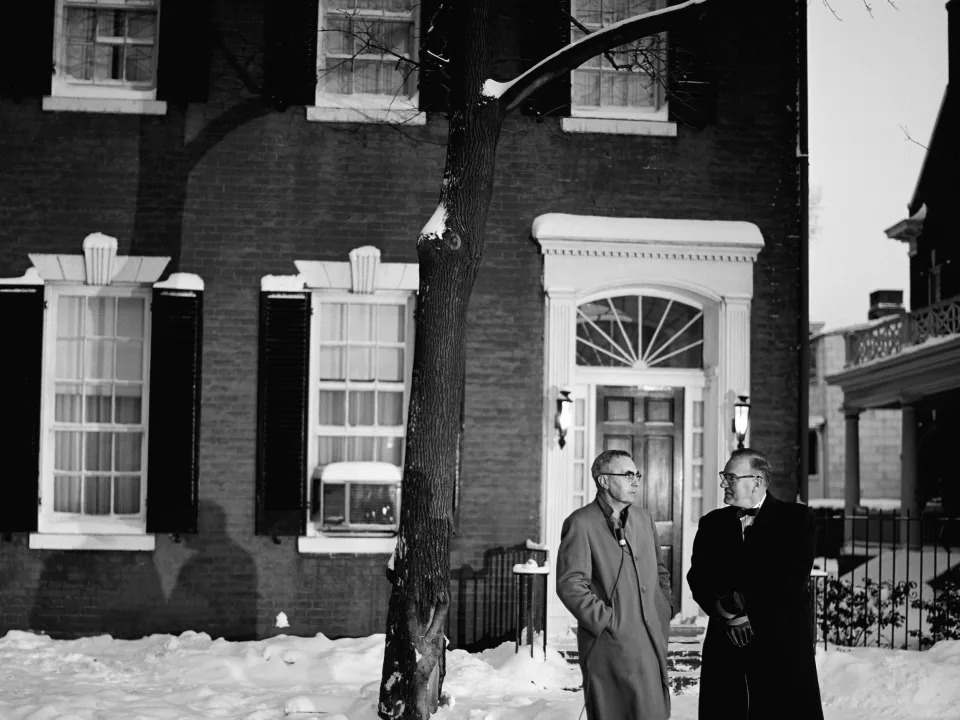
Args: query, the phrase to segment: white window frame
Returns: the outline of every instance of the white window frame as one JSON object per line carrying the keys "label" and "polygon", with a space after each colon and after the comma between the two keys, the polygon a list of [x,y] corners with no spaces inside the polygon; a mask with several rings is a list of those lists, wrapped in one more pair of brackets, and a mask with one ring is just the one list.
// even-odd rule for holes
{"label": "white window frame", "polygon": [[[38,533],[89,535],[145,535],[147,491],[150,348],[151,344],[150,289],[139,287],[95,287],[84,285],[50,285],[46,286],[44,292],[46,307],[44,332],[40,456],[40,506],[38,518]],[[61,297],[82,297],[139,298],[144,301],[142,387],[140,431],[142,435],[140,483],[141,508],[137,514],[122,517],[90,516],[55,512],[53,507],[55,442],[53,438],[56,427],[55,416],[57,333],[59,302]]]}
{"label": "white window frame", "polygon": [[[312,495],[314,486],[319,486],[317,471],[319,459],[318,438],[325,435],[399,437],[401,444],[400,471],[403,466],[413,360],[414,334],[414,294],[408,291],[378,291],[372,294],[358,294],[335,290],[313,290],[311,304],[310,347],[308,383],[308,417],[306,538],[320,540],[314,551],[330,546],[331,552],[344,545],[355,548],[366,544],[366,552],[392,552],[396,534],[392,531],[380,533],[374,531],[352,532],[323,532],[319,521],[315,524],[310,517],[314,499]],[[405,340],[403,381],[386,383],[393,388],[403,387],[403,422],[401,434],[397,435],[394,430],[365,426],[353,430],[348,427],[320,425],[318,421],[319,411],[319,391],[325,388],[342,388],[345,383],[338,381],[324,381],[320,379],[319,343],[321,314],[318,310],[319,304],[324,303],[381,304],[404,306],[404,332]]]}
{"label": "white window frame", "polygon": [[[159,30],[162,0],[142,0],[133,3],[122,0],[56,0],[54,35],[53,73],[51,80],[51,94],[43,98],[43,110],[62,111],[162,115],[166,113],[167,103],[157,100],[157,61],[159,53],[160,34]],[[66,60],[65,16],[67,6],[87,6],[131,10],[141,6],[145,8],[156,8],[156,32],[153,43],[153,82],[150,87],[133,85],[119,81],[106,83],[80,80],[68,77],[65,72]]]}
{"label": "white window frame", "polygon": [[[655,108],[608,106],[586,106],[576,105],[574,96],[575,74],[583,71],[575,68],[569,75],[571,95],[571,104],[570,117],[561,118],[562,131],[573,133],[629,134],[634,135],[676,137],[676,123],[669,121],[669,110],[662,78],[654,78],[658,85],[657,96],[659,102]],[[663,47],[667,47],[668,39],[663,32],[660,41]],[[666,0],[658,0],[661,8],[666,6]],[[601,63],[609,62],[601,54],[600,59]],[[575,30],[571,25],[571,36]],[[572,13],[576,12],[574,3]],[[668,62],[664,59],[664,66]]]}
{"label": "white window frame", "polygon": [[[317,79],[315,90],[315,105],[306,108],[307,119],[311,121],[328,122],[383,123],[416,125],[423,125],[426,121],[426,114],[419,111],[419,91],[415,89],[411,95],[349,94],[331,93],[323,90],[323,65],[325,56],[324,31],[326,0],[318,0]],[[411,20],[412,53],[418,51],[420,40],[420,5],[414,1],[410,12]],[[406,13],[388,13],[382,10],[382,13],[370,13],[371,17],[391,17],[398,18]],[[418,88],[418,70],[413,68],[409,80],[411,87]]]}

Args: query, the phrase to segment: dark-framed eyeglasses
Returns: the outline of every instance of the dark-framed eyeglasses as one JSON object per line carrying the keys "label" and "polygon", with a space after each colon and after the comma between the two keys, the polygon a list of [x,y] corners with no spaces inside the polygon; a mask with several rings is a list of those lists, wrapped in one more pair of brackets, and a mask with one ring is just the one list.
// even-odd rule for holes
{"label": "dark-framed eyeglasses", "polygon": [[619,473],[605,472],[601,475],[609,476],[613,476],[624,477],[627,481],[632,482],[639,482],[642,478],[642,474],[638,472],[629,471],[624,473]]}
{"label": "dark-framed eyeglasses", "polygon": [[728,473],[721,471],[719,474],[721,485],[731,485],[737,481],[737,480],[750,478],[763,479],[763,476],[755,474],[740,475],[736,475],[732,473]]}

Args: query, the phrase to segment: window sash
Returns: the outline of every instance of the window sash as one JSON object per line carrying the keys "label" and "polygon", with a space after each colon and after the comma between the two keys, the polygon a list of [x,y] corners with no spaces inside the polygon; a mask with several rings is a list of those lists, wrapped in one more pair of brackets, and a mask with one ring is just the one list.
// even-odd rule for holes
{"label": "window sash", "polygon": [[[318,56],[320,71],[317,86],[317,96],[331,95],[386,98],[413,97],[417,84],[415,67],[397,69],[399,58],[413,62],[417,52],[419,17],[416,6],[406,11],[387,10],[384,6],[380,8],[330,8],[328,0],[320,0],[320,27],[318,33]],[[393,53],[377,52],[345,52],[337,49],[348,44],[352,46],[356,23],[381,21],[386,25],[407,25],[405,51]],[[360,74],[362,68],[368,68],[372,65],[379,65],[374,80],[377,91],[357,90],[358,83],[371,80]],[[397,72],[401,73],[402,78],[398,86],[391,86],[392,75]],[[334,36],[343,33],[339,41]]]}
{"label": "window sash", "polygon": [[[145,516],[150,342],[150,291],[138,288],[46,287],[47,313],[45,333],[43,392],[40,531],[81,532],[142,532]],[[136,373],[140,377],[129,381],[115,377],[122,369],[116,346],[126,343],[137,343]],[[107,373],[90,367],[88,345],[111,347],[112,353]],[[120,416],[123,398],[138,400],[135,418],[127,406],[126,417]],[[75,354],[76,368],[62,362],[62,353],[67,347]],[[90,305],[93,300],[100,301],[101,308]],[[137,304],[123,303],[133,298]]]}
{"label": "window sash", "polygon": [[[56,42],[58,60],[56,74],[62,81],[72,86],[111,88],[115,91],[127,90],[141,92],[154,90],[156,86],[157,55],[156,50],[159,32],[159,0],[130,0],[126,2],[91,0],[80,2],[73,0],[59,0]],[[78,41],[68,30],[70,11],[93,10],[91,38]],[[153,32],[151,37],[129,37],[128,18],[133,13],[141,15],[148,14],[153,16]],[[98,18],[101,11],[123,12],[123,35],[102,34]]]}
{"label": "window sash", "polygon": [[[412,367],[413,343],[413,296],[408,293],[381,293],[363,296],[318,291],[313,294],[310,347],[308,476],[311,497],[309,505],[314,509],[322,507],[326,484],[343,485],[343,481],[324,484],[319,479],[319,472],[327,462],[348,461],[368,461],[391,462],[402,468]],[[376,378],[364,380],[350,379],[349,367],[344,367],[342,379],[321,379],[321,350],[334,348],[344,351],[344,364],[349,364],[349,348],[397,350],[403,352],[399,379],[384,380]],[[379,310],[382,306],[399,308],[402,325],[402,339],[380,339]],[[373,415],[369,422],[351,424],[349,397],[353,393],[372,393]],[[351,306],[371,306],[372,326],[364,325],[365,339],[349,339]],[[321,396],[322,392],[341,393],[343,408],[335,411],[336,422],[321,422]],[[379,394],[400,395],[399,422],[381,422]],[[355,523],[332,530],[362,534],[391,531],[391,526]],[[308,534],[322,534],[325,530],[323,512],[314,516],[311,509],[308,516]],[[322,327],[325,320],[335,324],[335,335]],[[324,312],[324,306],[340,306],[332,313]],[[386,338],[394,335],[388,328]]]}

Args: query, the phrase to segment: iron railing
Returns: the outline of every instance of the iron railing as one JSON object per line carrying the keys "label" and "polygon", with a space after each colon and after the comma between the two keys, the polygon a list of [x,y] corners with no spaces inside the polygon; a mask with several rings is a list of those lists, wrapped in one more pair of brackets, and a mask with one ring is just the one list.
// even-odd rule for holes
{"label": "iron railing", "polygon": [[897,354],[908,347],[920,344],[932,338],[960,333],[960,294],[929,306],[908,313],[902,312],[864,329],[852,332],[846,336],[846,367],[856,366],[872,360]]}
{"label": "iron railing", "polygon": [[[543,566],[547,555],[545,550],[528,548],[525,543],[512,546],[491,548],[484,552],[482,568],[477,569],[467,564],[451,571],[451,608],[448,616],[447,635],[452,647],[475,652],[494,647],[504,642],[516,640],[518,632],[522,629],[518,621],[519,603],[516,577],[513,572],[514,565],[526,563],[530,558]],[[532,632],[539,633],[545,629],[545,583],[533,583],[530,593],[523,598],[533,610]]]}
{"label": "iron railing", "polygon": [[903,312],[862,330],[857,330],[847,335],[847,368],[898,353],[913,345],[918,345],[932,338],[960,333],[960,294],[912,312]]}
{"label": "iron railing", "polygon": [[812,618],[816,640],[825,647],[832,645],[924,649],[942,639],[960,639],[960,520],[928,512],[919,516],[893,511],[869,510],[847,515],[842,511],[817,509],[817,571],[811,576]]}

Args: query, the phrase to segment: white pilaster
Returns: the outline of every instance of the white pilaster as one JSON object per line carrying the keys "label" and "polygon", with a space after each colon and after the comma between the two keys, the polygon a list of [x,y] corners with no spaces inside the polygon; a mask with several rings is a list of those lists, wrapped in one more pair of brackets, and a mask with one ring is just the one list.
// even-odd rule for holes
{"label": "white pilaster", "polygon": [[[573,292],[566,289],[551,289],[546,296],[546,334],[544,412],[545,437],[542,520],[544,533],[543,541],[549,549],[551,566],[555,567],[562,523],[571,510],[573,482],[572,444],[568,443],[562,450],[559,446],[553,422],[558,392],[571,386],[575,359],[576,325],[576,300]],[[548,616],[559,619],[567,615],[555,592],[555,572],[550,573],[547,584]]]}
{"label": "white pilaster", "polygon": [[[737,395],[750,394],[750,298],[725,296],[720,305],[719,334],[720,362],[717,375],[719,415],[717,443],[719,450],[717,461],[721,469],[729,454],[737,445],[731,426]],[[709,487],[713,490],[713,507],[720,507],[719,479],[714,476]],[[709,502],[705,486],[705,504]],[[749,444],[749,433],[744,445]]]}

